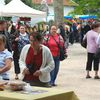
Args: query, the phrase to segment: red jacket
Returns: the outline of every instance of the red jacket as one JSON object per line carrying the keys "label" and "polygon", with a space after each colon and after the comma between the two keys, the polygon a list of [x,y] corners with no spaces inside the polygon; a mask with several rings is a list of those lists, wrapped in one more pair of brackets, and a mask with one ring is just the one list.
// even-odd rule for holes
{"label": "red jacket", "polygon": [[[55,35],[50,35],[50,34],[45,36],[45,38],[43,42],[44,45],[48,46],[54,58],[55,57],[59,55],[59,47],[58,47],[58,44],[59,44],[61,47],[64,48],[64,41],[61,35],[58,34],[55,34]],[[58,42],[56,43],[56,42]],[[57,43],[59,43],[57,44]]]}

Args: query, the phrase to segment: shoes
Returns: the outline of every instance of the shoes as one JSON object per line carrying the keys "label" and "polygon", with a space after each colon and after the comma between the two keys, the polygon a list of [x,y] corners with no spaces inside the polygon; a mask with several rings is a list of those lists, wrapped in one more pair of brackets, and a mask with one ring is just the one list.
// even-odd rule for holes
{"label": "shoes", "polygon": [[17,74],[15,77],[15,80],[19,80],[19,78]]}
{"label": "shoes", "polygon": [[50,84],[53,86],[57,86],[57,84]]}
{"label": "shoes", "polygon": [[99,76],[95,76],[94,79],[100,79],[100,77]]}
{"label": "shoes", "polygon": [[57,86],[57,84],[53,84],[52,86]]}
{"label": "shoes", "polygon": [[44,87],[48,87],[48,88],[52,87],[52,85],[48,83],[44,85]]}
{"label": "shoes", "polygon": [[88,79],[89,78],[93,78],[91,76],[87,75],[86,78]]}
{"label": "shoes", "polygon": [[19,80],[19,78],[17,77],[15,77],[15,80]]}
{"label": "shoes", "polygon": [[[99,76],[95,76],[94,79],[100,79],[100,77]],[[88,79],[89,78],[93,78],[91,76],[87,75],[86,78]]]}

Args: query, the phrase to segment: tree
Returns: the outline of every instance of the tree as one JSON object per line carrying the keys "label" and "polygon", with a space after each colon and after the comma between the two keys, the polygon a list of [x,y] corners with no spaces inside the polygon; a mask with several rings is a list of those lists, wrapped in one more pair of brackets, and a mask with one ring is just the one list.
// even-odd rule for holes
{"label": "tree", "polygon": [[58,24],[63,23],[63,18],[64,14],[63,9],[63,1],[61,0],[53,0],[54,12],[54,17],[56,25],[60,25]]}
{"label": "tree", "polygon": [[5,0],[5,4],[7,4],[12,0]]}
{"label": "tree", "polygon": [[83,14],[94,15],[98,15],[96,16],[100,17],[100,5],[99,7],[100,3],[100,0],[95,0],[97,1],[93,0],[73,0],[75,1],[80,5],[78,6],[77,6],[75,10],[73,10],[75,11],[70,14],[78,14],[76,15]]}
{"label": "tree", "polygon": [[23,2],[27,5],[31,7],[33,7],[33,5],[32,0],[20,0]]}

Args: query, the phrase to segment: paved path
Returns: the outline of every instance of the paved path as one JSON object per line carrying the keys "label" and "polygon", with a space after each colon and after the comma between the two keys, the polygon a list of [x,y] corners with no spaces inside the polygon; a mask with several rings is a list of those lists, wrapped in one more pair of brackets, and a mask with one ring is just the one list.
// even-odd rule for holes
{"label": "paved path", "polygon": [[[64,60],[66,61],[61,62],[61,64],[59,74],[57,80],[57,84],[59,85],[55,88],[62,88],[68,91],[72,91],[71,90],[75,92],[75,93],[79,98],[81,100],[100,100],[100,80],[95,80],[94,78],[88,79],[85,78],[86,74],[85,68],[86,60],[86,50],[79,45],[81,44],[75,44],[69,47],[69,55],[68,59]],[[93,77],[94,77],[94,73],[92,70],[91,75]]]}
{"label": "paved path", "polygon": [[[57,85],[59,85],[53,88],[63,89],[67,91],[74,91],[77,96],[78,96],[80,100],[100,100],[100,80],[95,80],[94,78],[88,79],[85,78],[86,74],[85,68],[86,58],[86,50],[79,45],[81,44],[75,44],[71,46],[70,45],[68,52],[69,52],[68,55],[69,55],[67,59],[65,61],[61,62],[60,70],[58,76],[57,81]],[[12,74],[12,78],[14,78],[13,70],[11,70]],[[94,77],[94,73],[92,70],[91,75],[93,77]]]}

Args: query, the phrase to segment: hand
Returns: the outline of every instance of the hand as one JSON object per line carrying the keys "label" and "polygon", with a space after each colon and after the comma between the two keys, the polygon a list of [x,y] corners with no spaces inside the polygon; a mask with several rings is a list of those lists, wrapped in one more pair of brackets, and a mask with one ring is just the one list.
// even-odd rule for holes
{"label": "hand", "polygon": [[24,75],[29,75],[30,73],[28,68],[25,68],[22,73]]}
{"label": "hand", "polygon": [[32,74],[35,76],[40,76],[42,74],[40,70],[38,70]]}
{"label": "hand", "polygon": [[0,67],[0,75],[2,73],[2,69]]}
{"label": "hand", "polygon": [[20,40],[19,39],[18,36],[15,40],[16,41]]}

